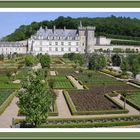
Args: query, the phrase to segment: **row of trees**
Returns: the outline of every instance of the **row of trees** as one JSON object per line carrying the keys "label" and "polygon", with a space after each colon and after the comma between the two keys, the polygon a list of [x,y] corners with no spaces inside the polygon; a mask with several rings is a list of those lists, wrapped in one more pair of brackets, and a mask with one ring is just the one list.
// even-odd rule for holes
{"label": "row of trees", "polygon": [[133,74],[133,75],[135,79],[136,75],[140,73],[140,56],[138,55],[128,55],[127,57],[123,57],[122,59],[121,66],[120,66],[123,73],[124,74],[126,74],[127,71],[131,71]]}
{"label": "row of trees", "polygon": [[113,40],[112,39],[111,44],[118,45],[131,45],[140,46],[140,41],[125,41],[117,40]]}
{"label": "row of trees", "polygon": [[134,18],[134,19],[123,17],[117,17],[113,16],[109,17],[90,18],[86,17],[78,18],[65,17],[61,16],[57,18],[57,19],[49,21],[48,20],[39,22],[33,22],[29,25],[22,25],[11,34],[2,39],[5,40],[12,41],[16,41],[23,40],[29,38],[32,34],[36,33],[36,32],[40,27],[41,25],[44,29],[46,25],[49,28],[53,28],[53,24],[54,25],[58,28],[64,28],[64,26],[69,29],[77,29],[78,25],[79,27],[79,22],[82,21],[83,26],[96,26],[96,36],[103,35],[104,35],[110,38],[128,39],[131,40],[140,40],[140,20]]}

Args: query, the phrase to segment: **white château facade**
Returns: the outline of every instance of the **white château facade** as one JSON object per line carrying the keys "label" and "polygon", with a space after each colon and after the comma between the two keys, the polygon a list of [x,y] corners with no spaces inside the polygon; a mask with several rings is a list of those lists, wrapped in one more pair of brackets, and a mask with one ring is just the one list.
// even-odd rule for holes
{"label": "white ch\u00e2teau facade", "polygon": [[94,52],[95,49],[99,49],[101,48],[104,50],[113,50],[113,48],[120,48],[124,49],[128,48],[140,51],[140,46],[134,46],[114,45],[110,45],[111,40],[101,36],[96,38],[95,35],[95,27],[88,26],[84,28],[80,22],[80,26],[76,29],[66,29],[65,27],[62,29],[56,29],[55,25],[52,30],[47,28],[47,26],[44,30],[41,26],[40,29],[35,33],[37,34],[32,35],[29,39],[25,41],[13,42],[0,42],[0,54],[11,54],[15,53],[24,54],[32,54],[36,55],[40,53],[44,54],[46,53],[52,55],[62,55],[66,53],[90,53]]}

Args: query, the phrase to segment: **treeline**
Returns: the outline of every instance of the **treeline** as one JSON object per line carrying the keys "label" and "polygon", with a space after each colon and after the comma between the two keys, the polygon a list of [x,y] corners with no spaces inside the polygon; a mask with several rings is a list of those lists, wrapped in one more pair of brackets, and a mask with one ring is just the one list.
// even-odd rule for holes
{"label": "treeline", "polygon": [[123,41],[117,40],[113,40],[112,39],[111,44],[116,45],[131,45],[140,46],[140,42],[136,41]]}
{"label": "treeline", "polygon": [[3,40],[10,41],[17,41],[26,39],[30,37],[31,35],[36,33],[36,32],[40,27],[41,25],[44,29],[46,25],[49,28],[53,28],[53,24],[54,26],[55,24],[56,28],[64,28],[64,26],[69,29],[77,29],[77,28],[79,25],[80,21],[82,21],[83,26],[96,26],[96,36],[102,35],[106,36],[110,38],[115,38],[133,40],[140,40],[140,20],[135,18],[132,19],[128,17],[129,18],[123,17],[117,17],[113,16],[109,17],[102,18],[104,17],[90,18],[85,17],[81,18],[77,18],[65,17],[61,16],[57,18],[58,19],[47,21],[49,20],[45,20],[41,22],[33,22],[29,25],[22,25],[11,34],[3,38]]}

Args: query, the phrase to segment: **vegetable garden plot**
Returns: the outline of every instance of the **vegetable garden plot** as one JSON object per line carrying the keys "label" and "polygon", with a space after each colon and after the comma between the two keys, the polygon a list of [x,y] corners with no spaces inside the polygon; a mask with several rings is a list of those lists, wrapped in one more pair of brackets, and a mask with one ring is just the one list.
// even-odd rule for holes
{"label": "vegetable garden plot", "polygon": [[92,88],[88,90],[74,91],[70,91],[69,94],[78,112],[79,111],[92,111],[109,110],[114,110],[119,109],[118,106],[113,103],[104,96],[107,93],[109,93],[113,91],[117,91],[132,90],[137,90],[137,89],[132,87],[128,85],[110,85],[105,87],[103,86],[92,86]]}

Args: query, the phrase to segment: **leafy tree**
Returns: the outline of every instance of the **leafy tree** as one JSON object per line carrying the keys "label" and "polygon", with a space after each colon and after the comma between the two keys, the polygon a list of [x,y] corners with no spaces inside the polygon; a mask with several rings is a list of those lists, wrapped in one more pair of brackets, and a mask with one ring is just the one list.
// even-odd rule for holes
{"label": "leafy tree", "polygon": [[42,68],[48,67],[49,69],[50,65],[50,56],[47,54],[43,55],[41,55],[40,60],[40,61]]}
{"label": "leafy tree", "polygon": [[25,62],[26,66],[33,66],[37,61],[35,57],[36,56],[31,55],[27,55],[25,58]]}
{"label": "leafy tree", "polygon": [[121,66],[120,67],[123,73],[123,74],[127,74],[125,73],[129,70],[129,66],[127,58],[123,58],[122,61]]}
{"label": "leafy tree", "polygon": [[33,74],[31,76],[30,74],[28,78],[24,83],[23,81],[22,88],[25,90],[20,91],[18,94],[19,100],[18,105],[21,111],[26,117],[26,121],[30,123],[35,127],[39,126],[41,123],[45,122],[48,116],[48,113],[52,104],[53,101],[51,92],[47,90],[46,85],[41,82],[41,78],[40,77]]}
{"label": "leafy tree", "polygon": [[94,70],[100,70],[104,68],[105,66],[106,68],[107,62],[105,56],[101,54],[93,54],[89,60],[89,63],[88,68]]}
{"label": "leafy tree", "polygon": [[116,54],[112,56],[112,62],[113,66],[120,66],[121,64],[121,57],[117,54]]}
{"label": "leafy tree", "polygon": [[140,65],[137,59],[135,59],[134,58],[133,63],[130,67],[132,74],[133,72],[134,78],[135,78],[138,73],[139,75],[140,69]]}

